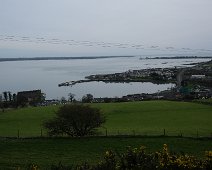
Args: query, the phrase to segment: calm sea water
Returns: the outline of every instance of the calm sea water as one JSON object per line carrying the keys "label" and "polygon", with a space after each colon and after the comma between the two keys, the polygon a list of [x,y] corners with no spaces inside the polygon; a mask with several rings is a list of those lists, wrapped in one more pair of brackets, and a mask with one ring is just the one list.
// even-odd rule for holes
{"label": "calm sea water", "polygon": [[166,84],[160,85],[149,83],[114,83],[92,82],[80,84],[70,87],[58,87],[59,83],[67,81],[84,79],[84,77],[93,74],[109,73],[122,72],[132,69],[159,68],[171,67],[178,66],[186,66],[183,64],[195,63],[197,62],[208,61],[208,59],[172,59],[162,60],[156,59],[152,60],[150,59],[140,60],[139,57],[135,57],[131,58],[116,58],[94,59],[86,59],[64,60],[57,60],[35,61],[22,61],[4,62],[0,62],[0,93],[4,91],[10,91],[13,93],[20,91],[40,89],[45,93],[46,93],[47,99],[59,99],[63,96],[67,98],[70,92],[76,95],[76,98],[79,99],[84,95],[90,93],[94,95],[94,97],[113,97],[118,96],[118,97],[129,94],[142,93],[153,93],[159,91],[164,90],[175,85],[172,84]]}

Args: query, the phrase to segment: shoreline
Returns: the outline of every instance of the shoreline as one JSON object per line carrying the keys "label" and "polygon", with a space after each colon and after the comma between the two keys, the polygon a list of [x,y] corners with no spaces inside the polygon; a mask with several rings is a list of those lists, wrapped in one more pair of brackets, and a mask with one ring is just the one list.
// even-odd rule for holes
{"label": "shoreline", "polygon": [[[191,80],[192,75],[201,74],[209,74],[209,79],[210,77],[210,71],[205,71],[208,70],[204,68],[205,66],[203,65],[211,64],[212,60],[205,62],[195,63],[195,65],[191,67],[187,67],[161,68],[154,68],[146,69],[134,70],[130,70],[123,72],[119,73],[107,74],[98,74],[86,76],[84,80],[71,81],[65,82],[58,84],[59,87],[64,86],[72,86],[81,83],[91,82],[95,81],[97,82],[101,81],[107,83],[121,83],[140,82],[149,82],[157,84],[175,83],[177,85],[175,86],[180,86],[182,79],[183,81],[184,72],[189,72],[189,76],[187,74],[187,79],[190,77]],[[198,71],[200,68],[204,70],[202,71]]]}
{"label": "shoreline", "polygon": [[85,79],[81,80],[73,81],[69,81],[58,84],[59,87],[64,86],[72,86],[80,83],[95,82],[99,82],[99,81],[107,83],[121,83],[140,82],[150,82],[154,84],[162,84],[173,83],[177,84],[176,78],[179,71],[179,68],[153,68],[149,69],[131,70],[119,73],[107,74],[99,74],[86,76]]}

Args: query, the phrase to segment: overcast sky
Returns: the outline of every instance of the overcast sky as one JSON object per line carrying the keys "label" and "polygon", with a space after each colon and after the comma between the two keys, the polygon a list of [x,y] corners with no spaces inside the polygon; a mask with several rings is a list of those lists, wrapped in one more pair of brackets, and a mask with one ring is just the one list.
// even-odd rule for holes
{"label": "overcast sky", "polygon": [[212,55],[212,0],[0,0],[0,57],[31,57],[54,56],[81,56],[104,55],[131,55],[154,54],[189,53],[198,54],[203,53]]}

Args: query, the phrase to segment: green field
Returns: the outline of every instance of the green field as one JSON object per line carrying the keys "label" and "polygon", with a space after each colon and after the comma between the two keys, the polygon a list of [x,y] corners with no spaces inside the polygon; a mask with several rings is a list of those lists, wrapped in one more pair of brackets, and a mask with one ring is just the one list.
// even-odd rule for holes
{"label": "green field", "polygon": [[188,153],[194,155],[198,157],[204,157],[204,152],[207,150],[212,150],[211,140],[203,140],[180,138],[164,138],[160,137],[154,138],[141,138],[133,137],[129,138],[119,137],[92,137],[88,138],[66,138],[46,139],[48,138],[40,139],[0,139],[0,148],[1,152],[0,157],[0,169],[5,169],[8,167],[23,167],[28,164],[31,163],[38,165],[41,167],[48,167],[52,164],[57,164],[60,160],[64,165],[78,164],[86,161],[90,163],[95,163],[101,159],[106,150],[112,149],[121,152],[125,150],[127,146],[138,147],[142,145],[146,146],[148,151],[155,151],[161,150],[164,143],[168,144],[170,151],[176,152],[178,153],[183,152]]}
{"label": "green field", "polygon": [[[144,102],[114,103],[92,104],[93,107],[99,107],[106,116],[107,120],[103,128],[98,129],[104,135],[106,127],[109,135],[125,135],[129,134],[132,137],[100,137],[78,138],[36,138],[30,139],[24,138],[16,139],[0,138],[0,169],[5,169],[8,167],[14,167],[23,166],[29,163],[34,163],[44,167],[61,161],[65,164],[75,164],[86,161],[94,163],[101,159],[105,150],[112,149],[122,152],[128,146],[138,147],[144,145],[148,147],[150,151],[161,149],[163,144],[167,143],[172,151],[177,152],[186,152],[202,158],[205,150],[212,150],[212,143],[211,139],[197,139],[170,137],[135,137],[132,135],[159,135],[163,134],[163,128],[168,136],[177,135],[182,132],[184,136],[191,136],[195,137],[200,136],[211,136],[212,130],[212,107],[207,105],[183,102],[159,101],[146,101]],[[54,117],[55,113],[59,106],[49,106],[47,107],[35,107],[11,110],[7,110],[4,112],[0,112],[0,136],[5,137],[17,137],[19,132],[20,137],[37,137],[41,135],[42,128],[42,135],[46,137],[46,133],[42,126],[43,121]]]}
{"label": "green field", "polygon": [[[159,135],[163,134],[163,129],[166,129],[166,134],[171,136],[172,135],[178,135],[181,133],[185,136],[211,136],[212,132],[212,107],[210,106],[192,103],[182,102],[160,101],[147,101],[143,102],[139,102],[98,104],[91,104],[95,107],[99,107],[106,116],[107,120],[104,125],[107,129],[109,135],[125,134],[146,135]],[[41,107],[27,108],[7,111],[3,113],[0,111],[0,136],[17,136],[19,131],[20,137],[31,137],[40,136],[41,132],[41,128],[44,136],[46,135],[45,130],[43,130],[42,123],[43,121],[53,117],[55,112],[58,108],[58,106],[50,106],[46,107]],[[105,128],[100,129],[101,133],[105,133]]]}

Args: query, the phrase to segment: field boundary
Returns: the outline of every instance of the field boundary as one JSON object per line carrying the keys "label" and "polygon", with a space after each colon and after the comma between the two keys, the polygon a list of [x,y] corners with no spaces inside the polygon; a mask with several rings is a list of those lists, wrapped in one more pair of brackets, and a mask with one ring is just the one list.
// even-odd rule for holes
{"label": "field boundary", "polygon": [[35,136],[29,137],[17,136],[0,136],[0,139],[73,139],[96,138],[177,138],[201,140],[212,140],[212,136],[189,136],[171,135],[134,135],[121,134],[117,135],[95,135],[79,137],[63,136]]}
{"label": "field boundary", "polygon": [[[133,137],[137,137],[135,136],[142,137],[155,137],[160,136],[158,137],[166,136],[181,137],[204,138],[212,138],[212,130],[206,130],[209,132],[204,132],[201,130],[186,131],[180,130],[173,130],[161,129],[154,131],[146,131],[126,129],[122,130],[116,129],[109,129],[103,126],[99,128],[94,135],[88,135],[90,136],[111,137],[116,136],[114,137],[118,136],[129,137],[127,136]],[[35,133],[31,135],[31,134],[25,132],[25,130],[17,129],[16,131],[15,129],[12,135],[4,135],[0,134],[0,138],[30,138],[47,137],[51,137],[47,132],[45,129],[41,129],[33,132]],[[70,137],[66,135],[61,134],[63,135],[56,135],[53,137]]]}

